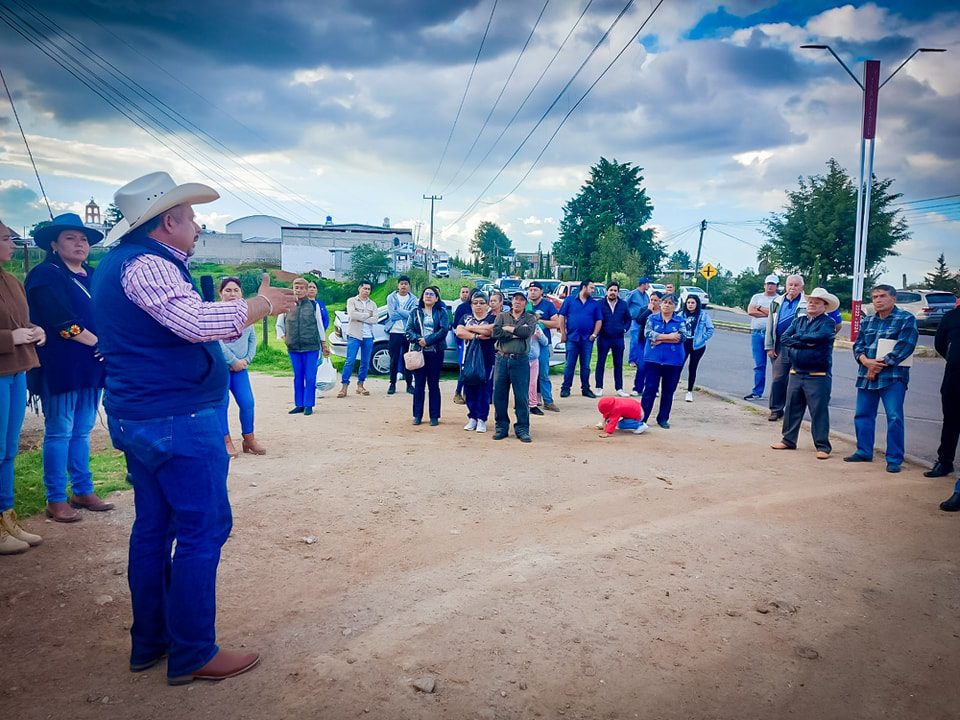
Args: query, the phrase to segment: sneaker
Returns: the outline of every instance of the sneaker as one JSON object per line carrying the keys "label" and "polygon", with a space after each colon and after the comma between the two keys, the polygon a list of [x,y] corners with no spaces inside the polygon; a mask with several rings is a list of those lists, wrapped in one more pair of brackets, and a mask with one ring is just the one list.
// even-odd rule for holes
{"label": "sneaker", "polygon": [[595,388],[595,392],[598,397],[602,397],[604,394],[604,390],[602,386],[598,386]]}
{"label": "sneaker", "polygon": [[670,425],[668,421],[663,421],[665,422],[659,422],[658,424],[660,428],[665,429],[670,429]]}
{"label": "sneaker", "polygon": [[897,473],[901,472],[901,467],[899,464],[891,463],[887,463],[886,468],[886,473]]}
{"label": "sneaker", "polygon": [[476,431],[478,424],[478,420],[470,418],[468,422],[464,427],[464,431]]}
{"label": "sneaker", "polygon": [[685,397],[685,401],[691,403],[695,400],[694,399],[692,391],[687,391]]}
{"label": "sneaker", "polygon": [[534,415],[543,416],[545,412],[538,407],[534,406],[534,407],[529,408],[529,412]]}
{"label": "sneaker", "polygon": [[630,393],[629,393],[622,389],[616,391],[616,395],[620,397],[624,397],[625,398],[630,396]]}
{"label": "sneaker", "polygon": [[486,422],[482,420],[478,420],[476,426],[476,433],[486,433],[487,429]]}
{"label": "sneaker", "polygon": [[396,385],[394,384],[390,384],[388,388],[387,393],[388,395],[392,395],[396,393]]}
{"label": "sneaker", "polygon": [[759,395],[751,392],[751,393],[743,397],[744,400],[757,400],[762,399],[762,395]]}
{"label": "sneaker", "polygon": [[633,430],[633,434],[637,434],[638,435],[642,434],[647,431],[648,427],[646,423],[641,422],[638,427]]}
{"label": "sneaker", "polygon": [[631,396],[629,397],[638,397],[642,394],[640,392],[636,390],[632,390],[629,395]]}

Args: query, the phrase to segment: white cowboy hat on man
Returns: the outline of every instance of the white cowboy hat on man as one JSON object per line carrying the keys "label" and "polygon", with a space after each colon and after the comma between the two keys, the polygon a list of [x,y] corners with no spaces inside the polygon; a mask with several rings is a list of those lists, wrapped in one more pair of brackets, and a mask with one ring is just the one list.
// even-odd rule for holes
{"label": "white cowboy hat on man", "polygon": [[124,218],[114,226],[107,235],[106,244],[110,244],[127,233],[166,211],[181,204],[200,204],[212,202],[220,198],[219,193],[211,187],[198,183],[186,183],[178,186],[167,172],[154,172],[132,181],[118,190],[114,196],[114,202]]}
{"label": "white cowboy hat on man", "polygon": [[825,289],[818,287],[807,294],[807,298],[817,298],[825,302],[826,306],[826,312],[833,312],[839,308],[840,302],[837,296],[830,293]]}

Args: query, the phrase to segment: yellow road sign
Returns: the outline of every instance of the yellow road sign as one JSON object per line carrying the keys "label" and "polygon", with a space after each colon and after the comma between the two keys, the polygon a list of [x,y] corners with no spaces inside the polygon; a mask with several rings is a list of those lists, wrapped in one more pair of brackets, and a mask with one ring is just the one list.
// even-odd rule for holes
{"label": "yellow road sign", "polygon": [[710,264],[706,263],[700,268],[700,273],[706,280],[710,280],[718,274],[717,268]]}

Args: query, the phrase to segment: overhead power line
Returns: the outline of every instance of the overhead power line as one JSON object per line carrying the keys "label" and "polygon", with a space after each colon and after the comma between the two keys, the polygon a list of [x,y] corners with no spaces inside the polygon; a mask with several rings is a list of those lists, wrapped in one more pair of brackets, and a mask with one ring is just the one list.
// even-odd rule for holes
{"label": "overhead power line", "polygon": [[475,148],[505,92],[524,54],[532,39],[549,4],[550,0],[545,1],[532,28],[496,98],[471,145],[450,181],[446,185],[443,192],[447,191],[454,182]]}
{"label": "overhead power line", "polygon": [[24,131],[11,93],[1,69],[0,72],[0,78],[9,101],[11,108],[19,129],[38,183],[42,195],[52,221],[54,217],[52,211],[46,192],[44,188],[31,150]]}
{"label": "overhead power line", "polygon": [[[574,74],[564,86],[558,95],[517,148],[479,195],[455,221],[446,226],[446,229],[456,224],[470,213],[482,200],[483,194],[487,192],[509,165],[573,83],[593,56],[633,4],[634,0],[629,0],[623,8]],[[628,41],[562,118],[560,123],[520,181],[504,197],[486,204],[495,205],[504,200],[519,188],[542,157],[567,120],[593,89],[632,44],[646,26],[665,0],[659,0],[641,25]]]}
{"label": "overhead power line", "polygon": [[960,193],[954,194],[922,199],[900,201],[892,204],[896,206],[915,204],[924,203],[954,198],[960,198]]}
{"label": "overhead power line", "polygon": [[494,0],[488,20],[472,67],[457,111],[449,134],[442,152],[436,169],[429,185],[432,187],[441,169],[452,139],[476,70],[486,39],[488,35],[498,2],[498,0]]}

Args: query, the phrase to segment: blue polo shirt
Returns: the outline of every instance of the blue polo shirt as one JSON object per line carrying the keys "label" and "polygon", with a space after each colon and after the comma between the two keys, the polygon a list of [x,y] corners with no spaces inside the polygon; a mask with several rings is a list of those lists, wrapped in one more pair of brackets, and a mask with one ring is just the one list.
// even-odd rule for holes
{"label": "blue polo shirt", "polygon": [[[535,313],[541,320],[549,320],[557,315],[557,311],[553,303],[544,297],[535,305],[531,305],[531,312]],[[543,326],[542,330],[549,344],[552,339],[551,332],[549,328]]]}
{"label": "blue polo shirt", "polygon": [[801,295],[798,294],[792,301],[784,297],[780,306],[778,317],[778,322],[776,330],[776,336],[780,337],[792,323],[799,306]]}
{"label": "blue polo shirt", "polygon": [[583,302],[578,294],[569,296],[563,301],[559,312],[566,320],[566,330],[568,339],[573,341],[588,340],[593,333],[595,324],[598,320],[602,320],[602,312],[599,302],[592,297]]}

